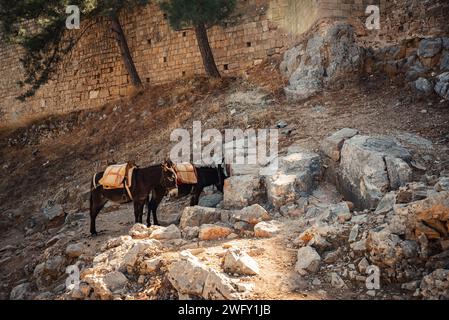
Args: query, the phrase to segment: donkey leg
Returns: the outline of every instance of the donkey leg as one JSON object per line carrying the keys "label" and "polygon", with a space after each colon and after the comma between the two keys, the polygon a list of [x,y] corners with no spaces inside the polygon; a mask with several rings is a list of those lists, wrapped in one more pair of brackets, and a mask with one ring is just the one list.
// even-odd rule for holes
{"label": "donkey leg", "polygon": [[98,214],[107,202],[107,199],[104,198],[99,190],[93,190],[92,192],[91,190],[90,205],[90,232],[92,236],[93,236],[97,235],[96,224],[96,218]]}
{"label": "donkey leg", "polygon": [[142,223],[143,211],[145,201],[134,201],[134,207],[135,223]]}
{"label": "donkey leg", "polygon": [[190,206],[194,206],[198,205],[199,201],[199,198],[204,188],[205,187],[200,186],[196,186],[194,192],[193,196],[191,197],[191,201]]}
{"label": "donkey leg", "polygon": [[165,190],[161,187],[157,187],[152,191],[151,195],[151,199],[148,203],[148,212],[147,222],[148,226],[151,226],[150,213],[152,213],[154,226],[155,225],[159,225],[158,219],[157,216],[157,210],[160,203],[161,202],[165,195]]}

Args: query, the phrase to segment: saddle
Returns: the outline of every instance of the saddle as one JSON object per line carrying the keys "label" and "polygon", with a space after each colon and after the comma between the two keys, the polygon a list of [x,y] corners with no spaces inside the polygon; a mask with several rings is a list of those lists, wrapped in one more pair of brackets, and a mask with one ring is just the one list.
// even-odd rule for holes
{"label": "saddle", "polygon": [[112,189],[121,189],[125,188],[130,196],[131,198],[130,188],[132,184],[132,180],[133,172],[136,167],[129,163],[124,163],[126,164],[112,165],[107,167],[104,173],[102,178],[97,182],[105,189],[111,190]]}
{"label": "saddle", "polygon": [[183,163],[179,164],[173,165],[177,176],[177,183],[178,185],[183,184],[197,184],[198,182],[197,172],[195,166],[190,163]]}

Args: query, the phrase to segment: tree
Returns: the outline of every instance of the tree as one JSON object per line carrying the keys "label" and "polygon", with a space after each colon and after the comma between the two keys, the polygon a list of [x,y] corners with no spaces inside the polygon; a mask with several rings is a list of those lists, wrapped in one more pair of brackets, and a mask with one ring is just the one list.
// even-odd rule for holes
{"label": "tree", "polygon": [[[135,87],[141,87],[142,83],[133,61],[127,41],[117,14],[122,10],[131,9],[136,6],[148,4],[148,0],[29,0],[14,1],[6,0],[0,0],[0,23],[1,31],[6,40],[21,45],[24,49],[24,55],[21,60],[25,73],[25,79],[18,82],[22,87],[27,86],[27,90],[17,98],[23,100],[34,95],[38,89],[48,81],[57,68],[61,60],[71,51],[78,41],[98,23],[103,18],[110,19],[112,27],[111,31],[118,45],[125,68],[130,76],[131,82]],[[66,23],[67,15],[65,11],[68,4],[78,6],[81,13],[82,19],[89,22],[83,26],[82,30],[66,30]]]}
{"label": "tree", "polygon": [[166,13],[171,26],[176,30],[192,27],[194,28],[205,70],[208,76],[216,78],[220,78],[220,74],[216,65],[212,50],[208,38],[207,29],[218,24],[230,16],[234,9],[236,4],[236,0],[163,0],[160,4],[161,9]]}

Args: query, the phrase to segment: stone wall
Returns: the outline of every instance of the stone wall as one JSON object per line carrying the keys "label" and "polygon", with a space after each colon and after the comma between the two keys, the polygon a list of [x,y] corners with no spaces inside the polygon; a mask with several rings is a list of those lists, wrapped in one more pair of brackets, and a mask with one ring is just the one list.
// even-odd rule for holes
{"label": "stone wall", "polygon": [[[127,96],[132,90],[128,76],[121,60],[117,46],[109,31],[110,27],[107,21],[99,20],[63,62],[51,81],[40,89],[35,96],[23,103],[14,98],[20,94],[21,90],[17,85],[22,73],[19,61],[21,53],[20,48],[8,45],[3,40],[0,46],[0,125],[11,125],[50,114],[57,114],[97,107],[105,103]],[[296,37],[308,29],[320,17],[363,15],[367,4],[374,1],[360,0],[239,0],[235,18],[223,26],[212,27],[209,31],[210,40],[219,69],[223,75],[240,75],[250,67],[258,64],[268,57],[282,53],[289,47]],[[194,75],[203,74],[203,67],[194,32],[190,29],[175,31],[171,30],[164,15],[156,5],[150,5],[132,12],[124,13],[121,19],[137,69],[143,82],[147,85],[159,84]],[[92,22],[83,22],[81,30]]]}

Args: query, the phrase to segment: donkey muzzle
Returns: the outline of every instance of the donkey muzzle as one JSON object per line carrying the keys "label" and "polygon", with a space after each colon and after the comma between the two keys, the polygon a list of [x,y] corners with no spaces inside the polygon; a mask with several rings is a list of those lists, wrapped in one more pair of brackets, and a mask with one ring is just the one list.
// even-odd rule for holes
{"label": "donkey muzzle", "polygon": [[174,189],[169,190],[168,194],[170,198],[177,198],[178,196],[178,188],[174,188]]}

